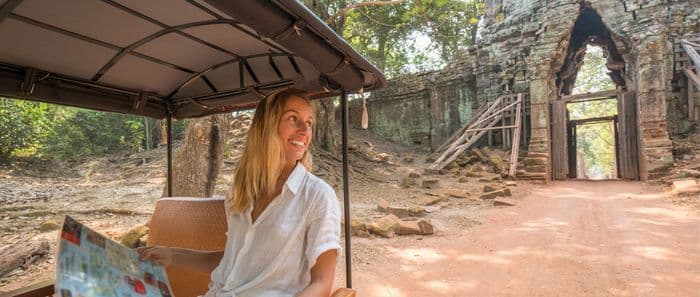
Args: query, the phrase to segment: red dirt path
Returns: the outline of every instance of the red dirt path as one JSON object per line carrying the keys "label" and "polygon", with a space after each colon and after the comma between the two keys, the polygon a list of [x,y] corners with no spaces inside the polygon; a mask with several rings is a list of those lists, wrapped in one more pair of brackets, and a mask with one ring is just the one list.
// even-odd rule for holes
{"label": "red dirt path", "polygon": [[[353,270],[353,283],[360,296],[656,296],[700,296],[700,215],[698,211],[674,205],[660,194],[661,190],[636,182],[582,182],[573,181],[555,183],[536,188],[515,207],[503,207],[486,210],[480,220],[485,224],[455,234],[387,241],[376,240],[353,243],[379,245],[386,252],[377,264],[357,265]],[[341,263],[338,268],[340,275],[345,269]]]}

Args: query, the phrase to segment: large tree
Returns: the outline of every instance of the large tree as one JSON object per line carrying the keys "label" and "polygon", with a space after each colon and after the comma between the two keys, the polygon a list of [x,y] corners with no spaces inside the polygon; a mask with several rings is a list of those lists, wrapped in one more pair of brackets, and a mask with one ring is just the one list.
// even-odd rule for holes
{"label": "large tree", "polygon": [[[202,197],[210,197],[214,194],[214,190],[220,169],[223,163],[224,147],[230,124],[230,114],[219,114],[191,120],[187,128],[185,135],[173,160],[173,183],[171,196]],[[168,186],[167,181],[163,191],[163,196],[167,196]]]}
{"label": "large tree", "polygon": [[[416,36],[428,36],[432,41],[432,45],[422,50],[438,49],[440,53],[437,64],[441,65],[451,60],[459,58],[468,46],[472,45],[477,21],[483,13],[483,1],[439,0],[392,0],[380,1],[334,0],[304,0],[303,3],[362,54],[389,76],[405,73],[410,64],[431,63],[432,53],[421,52],[415,42]],[[330,98],[315,103],[317,114],[317,127],[314,134],[316,146],[332,153],[336,152],[336,144],[333,132],[336,98]]]}
{"label": "large tree", "polygon": [[[428,51],[437,49],[440,53],[437,58],[443,63],[459,57],[459,53],[472,43],[476,22],[483,10],[482,1],[440,0],[380,0],[372,1],[350,0],[302,0],[303,3],[340,35],[350,42],[352,46],[390,76],[397,75],[411,69],[421,69],[410,65],[427,62],[433,54],[429,52],[421,52],[414,40],[417,35],[427,36],[433,42]],[[221,160],[221,149],[212,147],[216,145],[223,145],[223,140],[210,139],[206,137],[214,137],[214,127],[228,129],[228,125],[222,125],[218,120],[203,119],[191,122],[182,145],[174,161],[177,166],[174,173],[176,177],[174,195],[209,196],[212,185],[204,180],[216,181]],[[334,134],[337,97],[314,101],[317,119],[314,135],[314,149],[321,149],[335,155],[337,151]]]}

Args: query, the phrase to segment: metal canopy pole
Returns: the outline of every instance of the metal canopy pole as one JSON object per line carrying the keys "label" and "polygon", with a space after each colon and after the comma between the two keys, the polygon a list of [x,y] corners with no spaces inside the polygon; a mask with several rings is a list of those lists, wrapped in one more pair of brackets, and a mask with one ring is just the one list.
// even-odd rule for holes
{"label": "metal canopy pole", "polygon": [[346,288],[352,288],[351,256],[351,245],[350,222],[350,206],[349,199],[348,176],[348,141],[347,137],[348,121],[348,116],[347,93],[345,89],[343,89],[341,95],[341,105],[342,139],[342,160],[343,166],[342,170],[343,180],[344,210],[344,214],[345,248],[346,280]]}
{"label": "metal canopy pole", "polygon": [[167,172],[167,187],[168,185],[167,197],[172,197],[172,114],[168,108],[167,115]]}

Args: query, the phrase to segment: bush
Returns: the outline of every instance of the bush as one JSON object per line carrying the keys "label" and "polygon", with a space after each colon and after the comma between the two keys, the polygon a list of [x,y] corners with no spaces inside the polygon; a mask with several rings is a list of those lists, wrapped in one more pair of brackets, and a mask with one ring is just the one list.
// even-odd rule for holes
{"label": "bush", "polygon": [[46,104],[0,98],[0,132],[0,162],[7,162],[17,151],[35,151],[39,140],[45,129],[45,117],[48,109]]}
{"label": "bush", "polygon": [[[144,117],[76,108],[28,101],[0,98],[0,162],[6,162],[13,157],[22,157],[49,158],[65,160],[81,156],[91,156],[122,152],[127,153],[132,153],[140,151],[146,147],[145,130],[147,120],[152,142],[148,147],[154,148],[160,136],[160,128],[158,121]],[[182,139],[189,120],[175,120],[173,124],[173,137],[175,141]]]}

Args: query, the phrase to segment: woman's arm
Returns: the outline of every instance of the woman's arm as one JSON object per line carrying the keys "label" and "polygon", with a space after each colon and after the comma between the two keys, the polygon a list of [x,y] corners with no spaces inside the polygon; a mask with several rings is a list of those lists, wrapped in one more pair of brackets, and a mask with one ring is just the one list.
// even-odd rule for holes
{"label": "woman's arm", "polygon": [[147,260],[165,266],[163,267],[175,266],[186,267],[195,270],[207,273],[211,273],[217,266],[223,257],[224,251],[205,251],[181,248],[175,248],[160,246],[153,246],[149,247],[140,247],[136,249],[140,255],[142,260]]}
{"label": "woman's arm", "polygon": [[334,249],[324,252],[318,256],[316,263],[311,270],[311,281],[309,285],[296,296],[298,297],[326,297],[330,296],[334,280],[335,274],[337,251]]}

